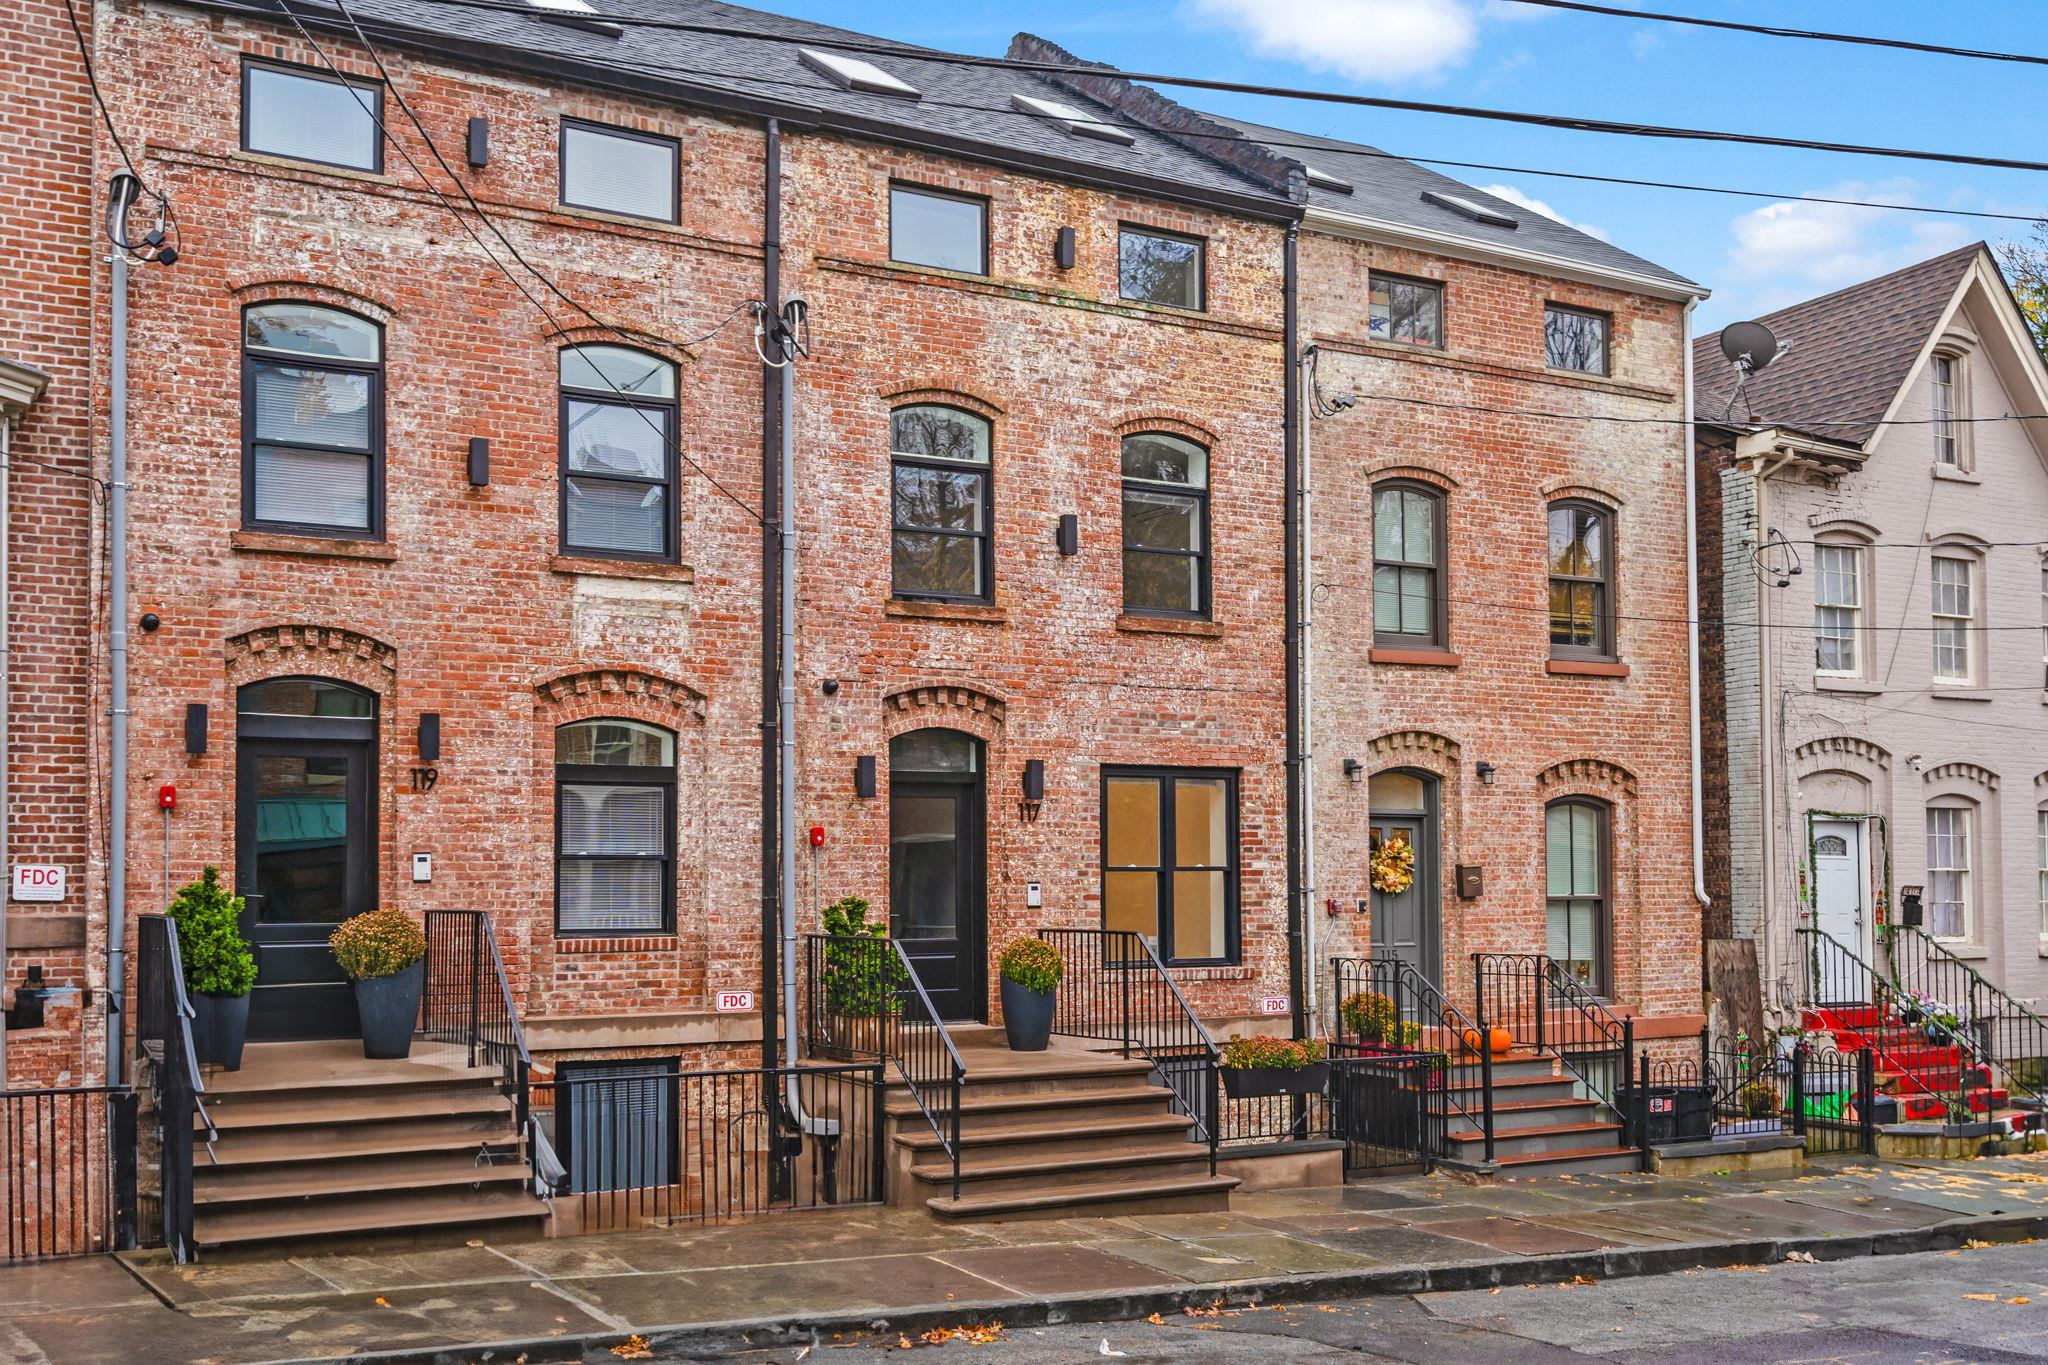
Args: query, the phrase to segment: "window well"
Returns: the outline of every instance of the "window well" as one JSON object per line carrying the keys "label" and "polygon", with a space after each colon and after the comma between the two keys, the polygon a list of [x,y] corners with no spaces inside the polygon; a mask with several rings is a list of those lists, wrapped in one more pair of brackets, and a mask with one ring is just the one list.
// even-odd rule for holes
{"label": "window well", "polygon": [[808,48],[799,48],[801,63],[846,89],[913,99],[921,98],[920,91],[872,63],[847,55]]}
{"label": "window well", "polygon": [[1070,134],[1095,138],[1124,145],[1132,145],[1136,139],[1128,131],[1105,122],[1070,104],[1014,93],[1011,98],[1012,106],[1022,112],[1054,122],[1064,127]]}

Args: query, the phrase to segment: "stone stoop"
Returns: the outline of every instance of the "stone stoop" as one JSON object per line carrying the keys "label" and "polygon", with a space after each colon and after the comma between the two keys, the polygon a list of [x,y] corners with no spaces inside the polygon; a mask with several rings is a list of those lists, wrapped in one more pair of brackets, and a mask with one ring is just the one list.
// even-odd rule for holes
{"label": "stone stoop", "polygon": [[548,1206],[530,1195],[531,1171],[522,1155],[512,1102],[500,1093],[497,1069],[421,1060],[364,1060],[358,1041],[250,1044],[241,1071],[207,1075],[203,1101],[218,1135],[210,1153],[202,1140],[194,1148],[194,1239],[201,1249],[222,1249],[309,1239],[449,1241],[475,1236],[481,1230],[540,1233],[548,1217]]}
{"label": "stone stoop", "polygon": [[1089,1052],[1059,1041],[1044,1054],[1015,1053],[970,1032],[957,1038],[965,1071],[960,1114],[961,1184],[959,1200],[951,1196],[951,1168],[943,1144],[907,1087],[892,1085],[885,1102],[890,1204],[906,1207],[924,1206],[942,1220],[1028,1219],[1225,1210],[1237,1177],[1210,1174],[1207,1145],[1194,1140],[1194,1121],[1173,1111],[1173,1096],[1144,1060]]}
{"label": "stone stoop", "polygon": [[[1495,1059],[1492,1067],[1497,1174],[1519,1178],[1550,1175],[1637,1171],[1641,1165],[1640,1150],[1622,1144],[1624,1125],[1602,1101],[1575,1097],[1575,1079],[1562,1071],[1554,1057],[1534,1050],[1518,1049]],[[1484,1168],[1484,1136],[1479,1124],[1449,1106],[1446,1111],[1447,1135],[1459,1167]],[[1461,1067],[1451,1074],[1449,1089],[1456,1102],[1478,1115],[1483,1091],[1475,1068]]]}

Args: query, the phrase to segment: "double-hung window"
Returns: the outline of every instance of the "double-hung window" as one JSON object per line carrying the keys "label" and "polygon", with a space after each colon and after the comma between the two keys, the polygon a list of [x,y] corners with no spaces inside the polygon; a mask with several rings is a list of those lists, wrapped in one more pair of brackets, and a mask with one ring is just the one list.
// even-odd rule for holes
{"label": "double-hung window", "polygon": [[592,345],[565,349],[559,355],[560,411],[560,537],[564,553],[663,561],[676,559],[677,375],[675,367],[657,357],[619,346]]}
{"label": "double-hung window", "polygon": [[1396,342],[1441,349],[1444,344],[1444,310],[1443,287],[1440,283],[1374,274],[1370,280],[1368,308],[1368,335],[1375,340]]}
{"label": "double-hung window", "polygon": [[666,932],[673,928],[676,792],[675,735],[667,730],[631,720],[606,718],[571,723],[556,730],[557,850],[556,929],[560,937]]}
{"label": "double-hung window", "polygon": [[1609,335],[1611,320],[1607,314],[1550,303],[1545,309],[1545,363],[1547,367],[1599,375],[1609,373]]}
{"label": "double-hung window", "polygon": [[2037,810],[2036,848],[2037,858],[2037,906],[2039,933],[2048,937],[2048,810]]}
{"label": "double-hung window", "polygon": [[1931,389],[1932,428],[1937,464],[1960,468],[1962,462],[1962,445],[1958,419],[1961,415],[1960,363],[1956,357],[1948,355],[1935,355],[1931,365]]}
{"label": "double-hung window", "polygon": [[1376,485],[1373,494],[1373,628],[1375,644],[1390,648],[1446,648],[1446,615],[1442,587],[1444,554],[1442,493],[1427,485],[1396,481]]}
{"label": "double-hung window", "polygon": [[955,408],[928,404],[900,408],[891,413],[892,493],[892,589],[895,597],[977,602],[992,602],[993,558],[990,513],[992,444],[990,424],[982,418]]}
{"label": "double-hung window", "polygon": [[1124,299],[1199,311],[1205,308],[1205,244],[1202,239],[1126,225],[1119,230],[1119,295]]}
{"label": "double-hung window", "polygon": [[1609,851],[1609,811],[1604,805],[1582,798],[1569,798],[1550,803],[1545,810],[1546,943],[1548,955],[1597,994],[1608,991],[1607,956],[1611,866]]}
{"label": "double-hung window", "polygon": [[560,201],[563,205],[665,222],[678,221],[679,144],[675,139],[565,119],[561,125],[559,157]]}
{"label": "double-hung window", "polygon": [[1550,654],[1559,659],[1611,659],[1615,656],[1613,592],[1614,551],[1612,513],[1591,503],[1565,502],[1553,505],[1548,511]]}
{"label": "double-hung window", "polygon": [[252,305],[243,312],[243,523],[248,528],[375,539],[383,533],[383,367],[381,326],[348,313],[300,301]]}
{"label": "double-hung window", "polygon": [[897,262],[978,275],[988,275],[987,248],[987,201],[979,197],[899,184],[890,188],[890,258]]}
{"label": "double-hung window", "polygon": [[1971,909],[1970,861],[1971,809],[1960,806],[1932,806],[1926,810],[1927,885],[1926,916],[1927,931],[1936,938],[1959,939],[1968,937]]}
{"label": "double-hung window", "polygon": [[1932,558],[1932,610],[1934,677],[1938,682],[1967,683],[1973,680],[1972,640],[1974,621],[1974,560],[1938,555]]}
{"label": "double-hung window", "polygon": [[382,171],[382,86],[375,82],[346,80],[309,71],[250,62],[243,66],[242,146],[244,150],[306,162],[374,172]]}
{"label": "double-hung window", "polygon": [[1208,451],[1194,442],[1173,435],[1148,433],[1126,436],[1122,443],[1122,498],[1124,606],[1128,613],[1198,617],[1208,613]]}
{"label": "double-hung window", "polygon": [[1232,773],[1195,768],[1104,768],[1102,854],[1104,928],[1145,936],[1165,962],[1192,965],[1236,962],[1238,955],[1237,777]]}
{"label": "double-hung window", "polygon": [[1862,586],[1862,548],[1855,545],[1823,543],[1815,547],[1815,631],[1817,672],[1850,677],[1860,674],[1860,645],[1863,609]]}

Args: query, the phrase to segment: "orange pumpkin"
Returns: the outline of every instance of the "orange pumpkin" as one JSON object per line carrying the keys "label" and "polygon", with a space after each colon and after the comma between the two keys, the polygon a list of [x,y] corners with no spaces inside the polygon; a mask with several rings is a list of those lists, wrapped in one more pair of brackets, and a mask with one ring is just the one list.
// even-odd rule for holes
{"label": "orange pumpkin", "polygon": [[1510,1031],[1502,1027],[1495,1026],[1489,1029],[1489,1041],[1492,1052],[1497,1056],[1504,1055],[1512,1051],[1513,1041]]}
{"label": "orange pumpkin", "polygon": [[1472,1054],[1476,1055],[1484,1050],[1479,1032],[1475,1029],[1468,1028],[1461,1034],[1461,1041],[1466,1051]]}

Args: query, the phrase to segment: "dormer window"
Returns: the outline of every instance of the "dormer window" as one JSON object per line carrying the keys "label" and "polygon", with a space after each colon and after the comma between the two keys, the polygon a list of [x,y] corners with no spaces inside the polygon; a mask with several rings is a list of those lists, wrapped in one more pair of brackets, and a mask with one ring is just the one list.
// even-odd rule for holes
{"label": "dormer window", "polygon": [[874,64],[845,54],[800,47],[798,56],[802,64],[846,89],[915,100],[921,98],[920,91]]}
{"label": "dormer window", "polygon": [[1011,101],[1014,109],[1058,124],[1071,134],[1126,145],[1134,144],[1134,136],[1124,129],[1108,123],[1070,104],[1014,93]]}

